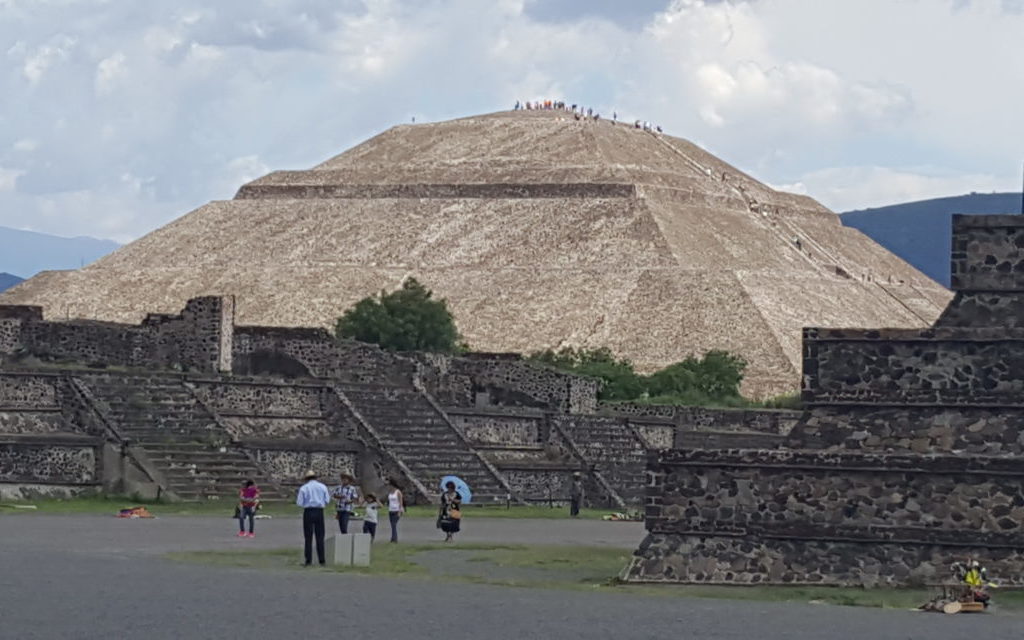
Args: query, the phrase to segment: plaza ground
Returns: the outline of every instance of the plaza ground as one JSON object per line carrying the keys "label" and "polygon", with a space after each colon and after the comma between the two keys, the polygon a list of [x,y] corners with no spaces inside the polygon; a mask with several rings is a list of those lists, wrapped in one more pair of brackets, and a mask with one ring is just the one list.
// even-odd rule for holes
{"label": "plaza ground", "polygon": [[[692,597],[677,588],[624,589],[603,583],[603,576],[642,539],[642,524],[586,520],[467,517],[464,532],[454,549],[437,543],[439,535],[429,518],[408,518],[402,521],[403,550],[377,543],[378,569],[397,562],[417,565],[408,577],[299,568],[300,520],[284,515],[258,521],[256,539],[235,539],[236,524],[226,517],[168,515],[154,520],[120,520],[104,514],[2,514],[0,521],[0,638],[228,638],[297,637],[478,638],[573,638],[830,639],[860,638],[937,640],[979,636],[994,639],[1021,638],[1024,617],[1007,610],[979,616],[947,616],[896,609],[833,606],[820,604]],[[487,583],[505,581],[532,587],[518,588]]]}

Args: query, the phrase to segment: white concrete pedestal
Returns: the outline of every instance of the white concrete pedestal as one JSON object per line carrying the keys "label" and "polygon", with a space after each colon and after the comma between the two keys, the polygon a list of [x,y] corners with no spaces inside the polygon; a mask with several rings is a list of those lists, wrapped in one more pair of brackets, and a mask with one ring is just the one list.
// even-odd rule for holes
{"label": "white concrete pedestal", "polygon": [[327,564],[342,566],[369,566],[371,557],[371,538],[369,534],[336,534],[326,539],[325,544],[325,551]]}

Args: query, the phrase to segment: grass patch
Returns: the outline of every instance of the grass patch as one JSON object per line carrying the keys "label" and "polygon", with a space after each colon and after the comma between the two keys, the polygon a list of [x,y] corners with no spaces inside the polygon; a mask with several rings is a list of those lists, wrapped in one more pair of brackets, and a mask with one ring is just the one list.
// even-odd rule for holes
{"label": "grass patch", "polygon": [[[231,517],[236,503],[233,499],[209,500],[201,502],[169,502],[154,500],[144,500],[128,496],[84,496],[70,499],[43,498],[30,501],[0,503],[0,514],[29,514],[33,513],[114,515],[121,509],[137,506],[146,506],[155,516],[192,516]],[[507,508],[503,505],[490,505],[477,507],[467,504],[465,511],[467,517],[547,519],[568,519],[568,508],[550,508],[546,506],[514,506]],[[301,516],[301,510],[290,502],[264,502],[260,513],[276,517]],[[406,517],[436,519],[438,512],[438,507],[430,505],[409,506]],[[614,510],[583,509],[579,518],[598,519]],[[34,505],[36,509],[20,508]],[[329,513],[334,505],[328,507]]]}
{"label": "grass patch", "polygon": [[[367,567],[328,567],[321,570],[342,573],[394,576],[429,576],[428,566],[414,562],[413,557],[419,554],[452,550],[472,551],[477,550],[501,550],[505,545],[463,544],[456,546],[435,543],[431,544],[379,544],[373,546],[371,566]],[[302,569],[302,551],[297,548],[269,550],[205,551],[173,552],[167,556],[174,560],[199,564],[258,569]]]}
{"label": "grass patch", "polygon": [[[470,504],[464,506],[463,511],[467,518],[485,517],[490,518],[557,519],[569,519],[569,507],[551,507],[540,505],[514,505],[508,508],[504,505],[478,505]],[[406,515],[409,517],[436,518],[438,514],[438,507],[433,505],[415,505],[408,507]],[[597,520],[618,510],[612,507],[605,509],[582,509],[578,518],[583,519]]]}
{"label": "grass patch", "polygon": [[[44,498],[28,501],[0,503],[0,514],[69,514],[114,515],[121,509],[144,505],[154,516],[195,516],[232,517],[236,502],[230,499],[212,500],[201,502],[167,502],[160,500],[145,500],[130,496],[91,496],[68,499]],[[285,503],[266,503],[260,512],[277,517],[285,515],[299,515],[300,511],[293,505]],[[26,509],[25,506],[35,506],[35,509]]]}
{"label": "grass patch", "polygon": [[[619,582],[616,577],[629,559],[629,551],[599,547],[571,546],[534,546],[507,544],[374,544],[371,567],[329,567],[319,571],[526,588],[564,589],[663,598],[707,598],[743,601],[813,603],[833,605],[899,609],[913,609],[933,597],[935,592],[927,589],[858,588],[793,586],[630,585]],[[256,569],[301,569],[301,552],[297,549],[210,551],[171,553],[169,557],[178,561],[209,565]],[[997,590],[993,593],[997,611],[1024,614],[1024,590]]]}

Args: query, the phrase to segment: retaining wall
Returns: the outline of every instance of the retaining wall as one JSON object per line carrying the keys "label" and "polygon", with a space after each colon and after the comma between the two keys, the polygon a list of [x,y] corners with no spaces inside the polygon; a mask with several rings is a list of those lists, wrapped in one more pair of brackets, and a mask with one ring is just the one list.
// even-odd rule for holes
{"label": "retaining wall", "polygon": [[630,580],[726,583],[794,583],[900,585],[942,581],[951,562],[976,553],[1002,582],[1023,583],[1024,554],[1024,462],[1018,459],[945,456],[932,457],[789,451],[736,451],[669,451],[652,460],[646,506],[648,535],[627,572]]}

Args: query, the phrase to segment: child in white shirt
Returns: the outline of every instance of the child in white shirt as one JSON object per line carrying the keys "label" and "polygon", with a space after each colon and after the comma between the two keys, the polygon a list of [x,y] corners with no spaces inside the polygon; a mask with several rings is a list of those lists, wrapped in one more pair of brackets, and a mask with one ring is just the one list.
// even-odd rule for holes
{"label": "child in white shirt", "polygon": [[363,533],[367,533],[371,535],[371,541],[375,536],[378,520],[378,511],[380,504],[374,495],[369,493],[365,495],[364,504],[365,514],[363,520]]}

